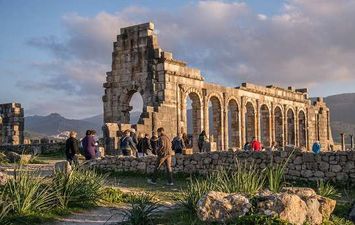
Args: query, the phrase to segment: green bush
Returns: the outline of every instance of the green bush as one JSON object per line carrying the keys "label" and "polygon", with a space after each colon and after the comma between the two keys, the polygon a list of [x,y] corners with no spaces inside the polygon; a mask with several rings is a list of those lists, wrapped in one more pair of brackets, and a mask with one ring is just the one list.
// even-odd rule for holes
{"label": "green bush", "polygon": [[125,216],[126,220],[125,224],[130,225],[153,225],[155,224],[154,219],[155,218],[154,213],[156,213],[160,206],[159,202],[156,200],[154,195],[146,194],[138,194],[135,199],[136,200],[131,203],[131,206],[129,210],[125,211]]}
{"label": "green bush", "polygon": [[5,198],[4,199],[4,194],[3,191],[0,197],[0,224],[7,225],[5,224],[9,224],[6,220],[6,216],[8,216],[8,214],[10,211],[12,207],[12,205],[8,203],[4,200]]}
{"label": "green bush", "polygon": [[182,190],[182,196],[180,200],[180,202],[185,209],[192,214],[196,214],[197,204],[199,200],[200,200],[202,196],[206,194],[210,191],[214,190],[215,186],[214,187],[215,183],[212,181],[205,180],[194,178],[196,179],[191,180],[190,182],[184,190]]}
{"label": "green bush", "polygon": [[274,164],[273,162],[273,158],[271,158],[271,164],[266,170],[266,175],[268,183],[268,186],[269,190],[275,193],[279,192],[281,189],[283,184],[284,178],[284,172],[287,165],[295,150],[293,150],[286,160],[281,164],[280,163]]}
{"label": "green bush", "polygon": [[97,173],[95,171],[81,168],[74,168],[70,173],[58,172],[55,173],[52,181],[53,185],[53,193],[55,193],[56,198],[61,208],[74,207],[87,207],[95,205],[100,198],[101,200],[102,188],[105,182],[105,176]]}
{"label": "green bush", "polygon": [[335,198],[340,197],[340,193],[338,193],[338,192],[334,186],[332,186],[329,182],[325,182],[322,180],[321,180],[317,182],[317,193],[322,196],[325,197],[334,199]]}
{"label": "green bush", "polygon": [[120,189],[111,187],[105,187],[107,188],[103,188],[101,192],[102,192],[101,197],[102,200],[107,203],[120,203],[124,201],[124,199],[126,196]]}
{"label": "green bush", "polygon": [[33,213],[37,213],[47,211],[55,207],[54,200],[54,195],[50,192],[50,188],[46,183],[44,178],[39,175],[38,173],[26,171],[21,168],[15,170],[14,177],[10,178],[5,185],[3,191],[4,197],[4,201],[12,205],[12,211],[19,215],[27,215]]}

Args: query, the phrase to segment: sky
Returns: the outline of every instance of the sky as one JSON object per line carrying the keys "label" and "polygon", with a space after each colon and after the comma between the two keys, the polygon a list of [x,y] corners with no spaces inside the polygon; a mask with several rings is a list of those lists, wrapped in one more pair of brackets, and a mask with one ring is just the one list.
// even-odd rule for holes
{"label": "sky", "polygon": [[335,94],[355,92],[355,0],[267,0],[224,1],[150,0],[141,1],[115,0],[0,0],[0,102],[20,102],[25,109],[25,115],[46,115],[53,112],[59,113],[69,118],[83,118],[103,113],[102,98],[104,91],[102,84],[105,80],[105,72],[110,71],[112,44],[121,27],[152,21],[155,25],[159,45],[165,50],[173,52],[174,58],[187,62],[189,66],[199,68],[207,81],[234,87],[243,82],[247,82],[263,85],[273,84],[283,87],[309,88],[310,96],[327,96]]}

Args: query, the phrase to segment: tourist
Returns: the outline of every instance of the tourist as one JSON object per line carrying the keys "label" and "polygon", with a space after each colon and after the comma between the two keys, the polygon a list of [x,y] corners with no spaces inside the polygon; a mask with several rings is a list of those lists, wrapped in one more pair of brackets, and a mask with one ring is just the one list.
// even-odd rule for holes
{"label": "tourist", "polygon": [[312,152],[315,154],[319,154],[321,150],[321,145],[319,141],[317,141],[319,140],[315,141],[312,147]]}
{"label": "tourist", "polygon": [[120,140],[120,148],[124,156],[132,156],[136,155],[137,150],[136,145],[133,141],[132,137],[130,136],[131,132],[130,130],[126,130],[123,135],[124,135]]}
{"label": "tourist", "polygon": [[96,158],[100,158],[101,156],[101,152],[99,150],[99,144],[98,139],[96,135],[97,134],[95,130],[90,130],[92,136],[93,136],[95,143],[95,152]]}
{"label": "tourist", "polygon": [[185,145],[184,141],[180,132],[173,140],[172,143],[172,149],[175,153],[176,154],[182,154],[184,149],[186,148]]}
{"label": "tourist", "polygon": [[82,143],[83,148],[84,152],[84,155],[87,161],[88,160],[95,159],[96,157],[96,143],[94,137],[92,136],[92,132],[91,130],[87,130],[86,132],[86,136],[83,138]]}
{"label": "tourist", "polygon": [[143,152],[143,156],[151,155],[153,154],[152,152],[152,148],[150,140],[149,134],[145,134],[143,140],[142,146]]}
{"label": "tourist", "polygon": [[158,138],[155,133],[156,132],[152,132],[152,136],[150,140],[151,147],[152,149],[152,153],[155,155],[157,155],[157,148],[158,142]]}
{"label": "tourist", "polygon": [[144,153],[143,152],[143,144],[144,134],[142,133],[138,135],[138,144],[136,145],[137,149],[137,157],[143,157]]}
{"label": "tourist", "polygon": [[71,131],[69,137],[66,141],[66,152],[65,150],[67,160],[71,166],[77,166],[78,164],[77,156],[75,155],[79,154],[79,141],[75,138],[77,137],[77,133],[75,131]]}
{"label": "tourist", "polygon": [[183,133],[182,138],[184,142],[185,147],[187,148],[191,148],[191,146],[192,146],[189,138],[187,134],[185,133]]}
{"label": "tourist", "polygon": [[157,129],[159,138],[157,152],[158,157],[156,163],[155,167],[154,172],[151,179],[148,179],[148,183],[152,184],[156,184],[156,182],[159,170],[162,165],[165,164],[167,173],[168,181],[167,185],[172,186],[173,186],[172,169],[171,165],[172,163],[172,154],[171,143],[170,139],[166,136],[164,132],[164,128],[160,127],[162,128]]}
{"label": "tourist", "polygon": [[258,152],[260,152],[262,148],[260,147],[262,147],[260,142],[255,138],[257,137],[253,137],[253,139],[251,143],[251,150]]}
{"label": "tourist", "polygon": [[250,151],[251,149],[251,144],[248,142],[246,142],[243,147],[243,150],[246,151]]}
{"label": "tourist", "polygon": [[130,138],[131,136],[133,143],[134,141],[135,146],[139,145],[138,144],[138,140],[136,132],[136,130],[132,128],[130,132]]}
{"label": "tourist", "polygon": [[205,130],[203,130],[200,134],[198,140],[198,147],[200,152],[203,152],[204,150],[204,148],[205,144],[208,140]]}
{"label": "tourist", "polygon": [[272,151],[276,151],[277,150],[277,146],[275,141],[273,141],[270,147],[271,152]]}

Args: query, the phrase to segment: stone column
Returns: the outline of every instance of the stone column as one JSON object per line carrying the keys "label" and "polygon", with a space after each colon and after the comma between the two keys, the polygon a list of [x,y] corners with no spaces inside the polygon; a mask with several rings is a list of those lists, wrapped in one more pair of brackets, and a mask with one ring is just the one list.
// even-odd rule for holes
{"label": "stone column", "polygon": [[241,97],[240,112],[240,128],[241,134],[240,132],[241,138],[241,146],[243,149],[243,147],[246,142],[246,138],[245,121],[245,97],[243,96]]}
{"label": "stone column", "polygon": [[354,148],[354,141],[353,134],[351,134],[350,137],[350,149],[353,150]]}
{"label": "stone column", "polygon": [[256,105],[255,114],[254,119],[255,117],[255,136],[257,139],[257,140],[261,141],[261,134],[260,119],[261,119],[260,116],[260,107],[259,100],[256,100]]}
{"label": "stone column", "polygon": [[287,145],[288,141],[288,129],[287,114],[287,105],[284,105],[283,122],[284,120],[283,125],[283,146],[285,147]]}
{"label": "stone column", "polygon": [[345,134],[343,133],[339,134],[341,135],[341,150],[345,150]]}
{"label": "stone column", "polygon": [[274,107],[273,103],[271,103],[270,116],[270,133],[271,137],[270,141],[270,145],[274,142],[276,142],[276,138],[274,137],[276,137],[275,128],[275,120],[274,111]]}

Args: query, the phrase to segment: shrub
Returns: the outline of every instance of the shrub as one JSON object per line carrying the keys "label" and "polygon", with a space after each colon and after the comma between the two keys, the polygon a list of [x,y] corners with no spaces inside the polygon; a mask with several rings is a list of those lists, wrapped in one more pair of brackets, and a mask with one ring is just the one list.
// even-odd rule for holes
{"label": "shrub", "polygon": [[120,189],[111,187],[107,187],[103,189],[102,190],[101,198],[104,202],[109,203],[119,203],[124,201],[125,196],[123,192]]}
{"label": "shrub", "polygon": [[180,202],[185,209],[190,213],[195,214],[197,209],[197,204],[201,197],[206,194],[210,191],[214,189],[214,182],[195,178],[195,179],[191,180],[190,182],[184,190],[182,190],[182,196],[180,200]]}
{"label": "shrub", "polygon": [[333,198],[340,197],[340,195],[334,186],[332,186],[329,182],[325,182],[322,180],[321,180],[317,182],[317,193],[322,196],[325,197],[335,199]]}
{"label": "shrub", "polygon": [[138,194],[135,199],[136,200],[131,203],[131,208],[124,213],[127,220],[128,221],[124,224],[131,225],[154,225],[154,214],[158,209],[160,206],[159,202],[157,201],[153,195],[147,194]]}
{"label": "shrub", "polygon": [[7,219],[5,219],[12,207],[13,206],[4,200],[5,199],[4,197],[4,193],[2,193],[0,197],[0,224],[5,224],[3,225],[10,224],[5,220]]}
{"label": "shrub", "polygon": [[266,170],[266,175],[268,183],[268,186],[269,190],[275,193],[280,191],[282,187],[284,176],[284,172],[287,165],[295,150],[293,150],[283,164],[274,164],[273,162],[273,158],[271,158],[271,164]]}
{"label": "shrub", "polygon": [[74,168],[70,173],[58,172],[54,173],[53,184],[53,191],[59,204],[61,208],[74,207],[86,207],[96,205],[97,201],[101,198],[102,191],[101,190],[104,184],[105,180],[105,176],[97,174],[95,171],[81,168]]}
{"label": "shrub", "polygon": [[27,215],[31,213],[37,213],[46,211],[51,209],[55,206],[54,201],[54,195],[50,191],[49,187],[46,184],[44,178],[37,173],[24,170],[20,167],[19,169],[15,169],[15,173],[13,177],[5,184],[3,192],[4,192],[5,201],[10,203],[14,212],[20,215]]}

